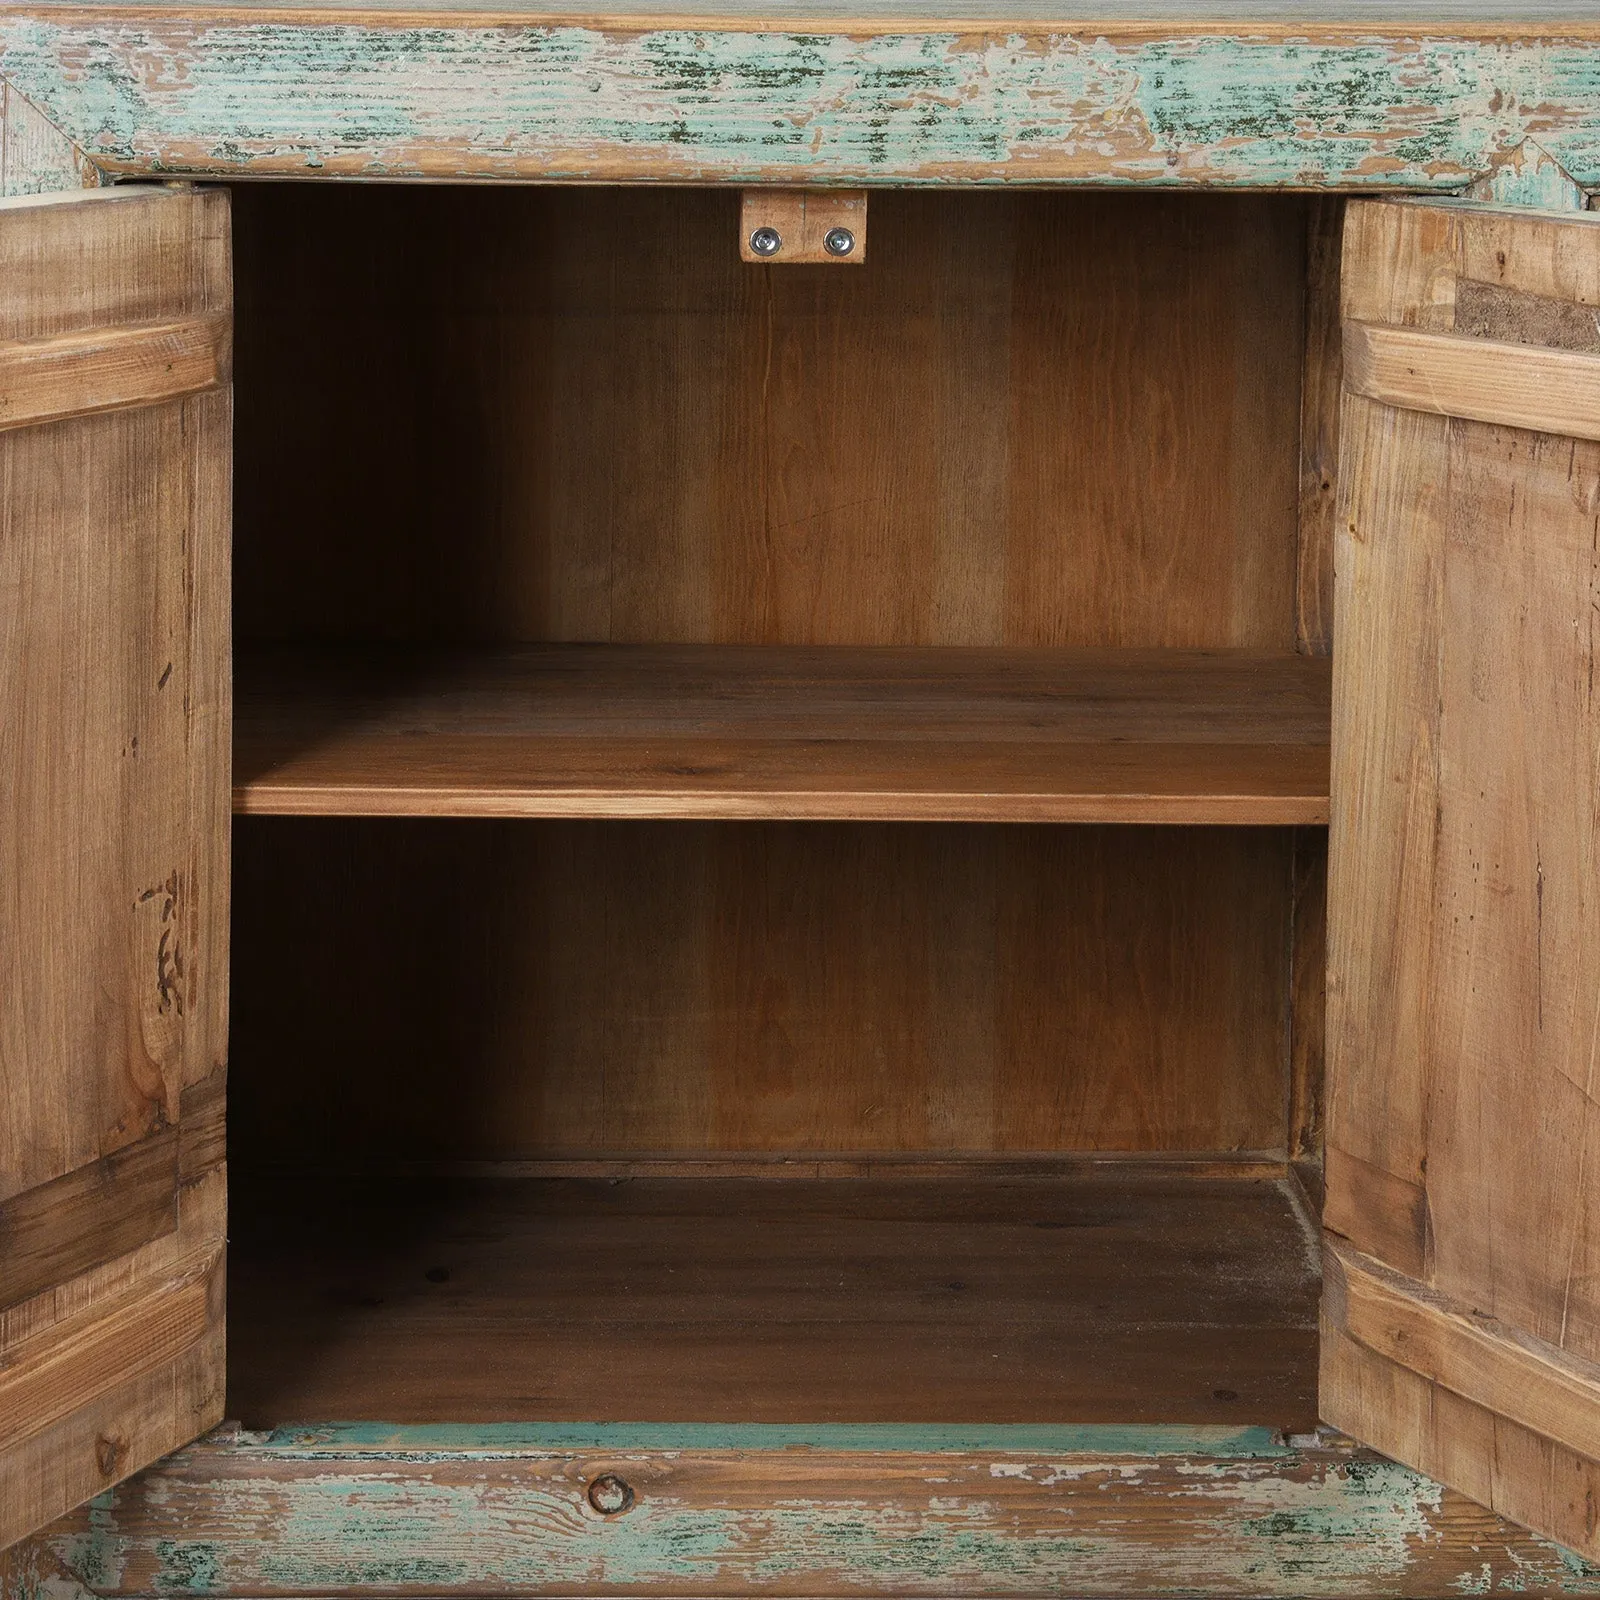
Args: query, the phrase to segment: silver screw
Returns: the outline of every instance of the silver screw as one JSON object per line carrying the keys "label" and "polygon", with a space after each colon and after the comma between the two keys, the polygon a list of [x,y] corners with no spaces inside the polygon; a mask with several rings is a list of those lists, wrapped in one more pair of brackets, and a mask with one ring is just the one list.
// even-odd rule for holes
{"label": "silver screw", "polygon": [[770,226],[760,226],[752,232],[749,242],[751,251],[759,257],[767,258],[776,255],[782,247],[782,239],[778,230]]}
{"label": "silver screw", "polygon": [[828,231],[823,240],[825,250],[831,255],[838,257],[846,257],[853,252],[855,245],[855,237],[850,229],[843,227],[835,227]]}

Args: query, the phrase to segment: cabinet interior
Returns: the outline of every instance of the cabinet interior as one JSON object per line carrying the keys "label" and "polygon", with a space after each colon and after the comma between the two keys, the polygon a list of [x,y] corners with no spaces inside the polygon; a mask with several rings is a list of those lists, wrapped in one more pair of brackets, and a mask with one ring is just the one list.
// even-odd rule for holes
{"label": "cabinet interior", "polygon": [[1296,647],[1310,205],[1296,198],[884,192],[872,195],[865,266],[744,266],[731,191],[279,185],[235,188],[237,703],[230,1110],[229,1413],[252,1427],[307,1421],[1178,1422],[1305,1428],[1316,1420],[1317,1183],[1328,706],[1327,661]]}

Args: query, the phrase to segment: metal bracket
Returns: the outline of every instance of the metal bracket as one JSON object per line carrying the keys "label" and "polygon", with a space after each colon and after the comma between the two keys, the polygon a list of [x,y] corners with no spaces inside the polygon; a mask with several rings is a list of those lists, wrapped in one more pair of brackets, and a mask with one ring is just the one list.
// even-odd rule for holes
{"label": "metal bracket", "polygon": [[866,257],[867,191],[861,190],[746,189],[741,193],[740,254],[745,262],[781,264],[862,264]]}

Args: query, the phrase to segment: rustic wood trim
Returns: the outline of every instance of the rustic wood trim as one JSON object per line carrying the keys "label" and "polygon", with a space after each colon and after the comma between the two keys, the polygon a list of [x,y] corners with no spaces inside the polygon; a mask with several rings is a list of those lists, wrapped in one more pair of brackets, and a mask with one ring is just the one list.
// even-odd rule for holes
{"label": "rustic wood trim", "polygon": [[1350,321],[1344,335],[1345,384],[1351,392],[1393,407],[1578,438],[1600,440],[1600,356],[1458,335]]}
{"label": "rustic wood trim", "polygon": [[172,1276],[144,1286],[106,1308],[98,1307],[71,1322],[55,1324],[7,1351],[7,1363],[0,1375],[0,1435],[9,1449],[38,1434],[138,1376],[162,1368],[205,1339],[210,1334],[211,1275],[220,1269],[221,1255],[211,1251],[191,1259]]}
{"label": "rustic wood trim", "polygon": [[[14,1551],[4,1600],[23,1600],[32,1577],[70,1574],[100,1596],[302,1597],[483,1595],[728,1596],[863,1593],[897,1596],[1162,1595],[1417,1597],[1521,1587],[1531,1592],[1600,1594],[1600,1572],[1430,1480],[1335,1439],[1304,1449],[1271,1442],[1153,1454],[1127,1429],[1076,1429],[1069,1448],[971,1440],[959,1448],[860,1449],[788,1443],[779,1448],[701,1447],[693,1430],[648,1446],[616,1437],[578,1444],[463,1429],[443,1448],[434,1430],[369,1429],[370,1445],[339,1429],[285,1430],[263,1438],[225,1430],[178,1453]],[[587,1489],[605,1472],[622,1478],[634,1495],[626,1510],[609,1516],[593,1508]]]}
{"label": "rustic wood trim", "polygon": [[1363,1346],[1490,1411],[1580,1454],[1594,1455],[1600,1444],[1600,1364],[1582,1359],[1449,1298],[1328,1236],[1325,1249],[1325,1313],[1337,1328]]}
{"label": "rustic wood trim", "polygon": [[178,1225],[178,1187],[198,1181],[225,1160],[225,1074],[218,1072],[182,1091],[180,1126],[162,1130],[52,1181],[23,1192],[0,1204],[0,1310],[87,1270],[172,1233]]}
{"label": "rustic wood trim", "polygon": [[1320,1170],[1323,1158],[1326,1061],[1327,869],[1327,834],[1323,829],[1296,829],[1293,856],[1293,898],[1290,995],[1288,1026],[1289,1082],[1286,1148],[1291,1163],[1308,1163]]}
{"label": "rustic wood trim", "polygon": [[0,1207],[0,1308],[15,1304],[75,1275],[172,1232],[177,1226],[178,1131],[171,1127],[57,1179],[17,1195]]}
{"label": "rustic wood trim", "polygon": [[852,1458],[861,1455],[986,1455],[1192,1457],[1238,1460],[1282,1459],[1293,1453],[1280,1431],[1260,1425],[1236,1427],[1209,1424],[857,1423],[754,1423],[750,1422],[584,1423],[513,1422],[457,1423],[318,1422],[254,1432],[229,1423],[206,1443],[228,1443],[264,1451],[266,1460],[381,1459],[419,1455],[446,1461],[512,1455],[549,1459],[590,1452],[610,1454],[698,1451],[748,1456],[800,1450]]}
{"label": "rustic wood trim", "polygon": [[1473,183],[1466,192],[1468,198],[1500,206],[1512,205],[1533,206],[1552,211],[1584,209],[1586,197],[1583,187],[1533,139],[1528,139],[1496,161],[1492,168]]}
{"label": "rustic wood trim", "polygon": [[227,380],[229,364],[229,317],[210,315],[176,321],[84,330],[56,336],[0,342],[0,430],[53,422],[68,417],[156,404],[212,388]]}
{"label": "rustic wood trim", "polygon": [[1600,1462],[1587,1454],[1574,1452],[1483,1408],[1353,1340],[1324,1317],[1321,1342],[1320,1379],[1326,1415],[1332,1424],[1366,1440],[1391,1459],[1415,1461],[1420,1472],[1440,1482],[1454,1481],[1474,1503],[1573,1552],[1574,1567],[1600,1572],[1595,1509],[1600,1506]]}
{"label": "rustic wood trim", "polygon": [[1297,544],[1296,643],[1301,654],[1331,655],[1333,640],[1333,562],[1342,370],[1340,263],[1345,202],[1342,196],[1323,196],[1311,202],[1307,225],[1305,344],[1301,399],[1300,479]]}
{"label": "rustic wood trim", "polygon": [[226,1068],[222,1067],[181,1091],[180,1112],[178,1181],[181,1186],[192,1185],[222,1166],[226,1158]]}
{"label": "rustic wood trim", "polygon": [[1600,35],[1579,23],[1448,27],[996,22],[915,18],[543,17],[497,13],[53,6],[0,12],[0,47],[13,80],[108,170],[116,173],[538,179],[543,182],[793,183],[853,185],[899,183],[1133,184],[1449,192],[1463,189],[1536,131],[1543,148],[1585,187],[1600,185]]}
{"label": "rustic wood trim", "polygon": [[57,127],[12,84],[0,77],[0,198],[99,187],[102,175],[80,147]]}
{"label": "rustic wood trim", "polygon": [[[343,1162],[339,1170],[344,1177],[651,1180],[674,1178],[802,1180],[883,1178],[985,1180],[1078,1179],[1101,1174],[1114,1183],[1134,1176],[1279,1181],[1291,1172],[1283,1156],[1272,1151],[1180,1154],[1129,1152],[993,1155],[879,1152],[788,1152],[780,1154],[759,1151],[690,1153],[588,1153],[520,1160]],[[270,1167],[231,1168],[236,1181],[243,1182],[307,1170],[292,1164]]]}

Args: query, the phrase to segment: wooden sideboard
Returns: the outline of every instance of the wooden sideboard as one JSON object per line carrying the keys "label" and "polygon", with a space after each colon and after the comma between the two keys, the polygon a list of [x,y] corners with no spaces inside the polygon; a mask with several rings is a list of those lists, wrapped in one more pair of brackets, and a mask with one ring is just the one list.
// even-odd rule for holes
{"label": "wooden sideboard", "polygon": [[1600,23],[1589,7],[1100,5],[1092,12],[846,9],[591,12],[33,4],[0,8],[0,1534],[4,1600],[121,1596],[1404,1596],[1600,1593],[1600,1090],[1600,214]]}

